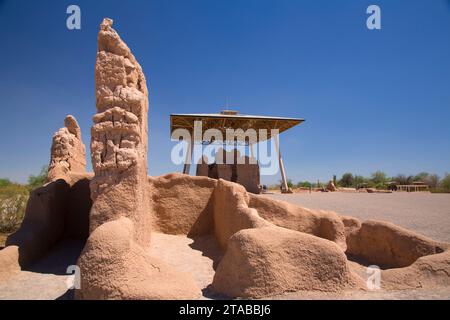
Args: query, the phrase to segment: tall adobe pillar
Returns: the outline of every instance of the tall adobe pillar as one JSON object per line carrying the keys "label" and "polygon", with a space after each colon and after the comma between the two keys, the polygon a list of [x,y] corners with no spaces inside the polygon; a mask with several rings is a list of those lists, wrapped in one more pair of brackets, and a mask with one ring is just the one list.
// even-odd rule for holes
{"label": "tall adobe pillar", "polygon": [[104,19],[100,26],[98,37],[98,49],[95,70],[96,114],[93,118],[94,123],[91,132],[91,156],[95,176],[91,183],[91,197],[93,201],[93,206],[91,211],[90,228],[91,232],[105,222],[115,220],[121,217],[126,217],[132,220],[135,226],[135,240],[142,245],[148,245],[150,234],[150,215],[146,204],[148,133],[148,93],[145,77],[141,67],[127,46],[113,28],[111,19]]}

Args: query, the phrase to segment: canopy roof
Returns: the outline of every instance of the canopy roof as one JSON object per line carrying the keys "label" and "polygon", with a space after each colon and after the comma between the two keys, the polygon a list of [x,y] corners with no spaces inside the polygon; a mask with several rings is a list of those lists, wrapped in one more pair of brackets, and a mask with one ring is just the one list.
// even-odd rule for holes
{"label": "canopy roof", "polygon": [[225,110],[220,113],[214,114],[170,114],[171,135],[175,129],[185,129],[192,133],[194,128],[194,121],[202,121],[202,137],[207,129],[216,129],[220,130],[224,139],[226,136],[226,129],[241,129],[245,131],[248,129],[256,129],[258,142],[265,140],[265,136],[260,137],[259,132],[260,129],[266,129],[267,133],[267,139],[271,139],[271,129],[278,129],[280,133],[289,129],[305,121],[304,119],[298,118],[291,118],[251,115],[246,115],[240,114],[235,111]]}

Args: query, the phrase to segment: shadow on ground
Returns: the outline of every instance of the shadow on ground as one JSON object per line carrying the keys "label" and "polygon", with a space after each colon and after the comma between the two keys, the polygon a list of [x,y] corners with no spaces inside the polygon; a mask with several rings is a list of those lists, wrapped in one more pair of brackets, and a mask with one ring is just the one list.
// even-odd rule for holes
{"label": "shadow on ground", "polygon": [[76,265],[77,260],[84,246],[84,242],[79,240],[69,239],[64,239],[56,244],[46,255],[35,263],[30,267],[23,270],[6,281],[0,284],[0,299],[23,300],[46,300],[63,299],[61,300],[73,299],[73,290],[68,290],[69,277],[73,272],[67,273],[68,267],[72,265]]}

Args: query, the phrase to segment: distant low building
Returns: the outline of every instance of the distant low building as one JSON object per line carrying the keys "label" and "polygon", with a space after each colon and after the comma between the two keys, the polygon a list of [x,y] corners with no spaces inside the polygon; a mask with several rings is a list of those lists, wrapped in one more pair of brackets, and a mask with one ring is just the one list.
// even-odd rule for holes
{"label": "distant low building", "polygon": [[407,185],[396,185],[397,190],[396,191],[415,192],[425,191],[429,191],[429,185],[421,181],[416,181],[411,184]]}

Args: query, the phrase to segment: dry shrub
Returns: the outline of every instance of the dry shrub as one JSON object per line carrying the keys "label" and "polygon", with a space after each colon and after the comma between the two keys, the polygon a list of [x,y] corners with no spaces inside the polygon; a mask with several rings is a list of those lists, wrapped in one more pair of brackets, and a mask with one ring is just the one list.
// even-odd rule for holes
{"label": "dry shrub", "polygon": [[27,187],[20,185],[14,184],[9,185],[0,187],[0,232],[4,233],[8,233],[13,232],[19,227],[22,221],[24,216],[27,203],[29,196],[29,192]]}

